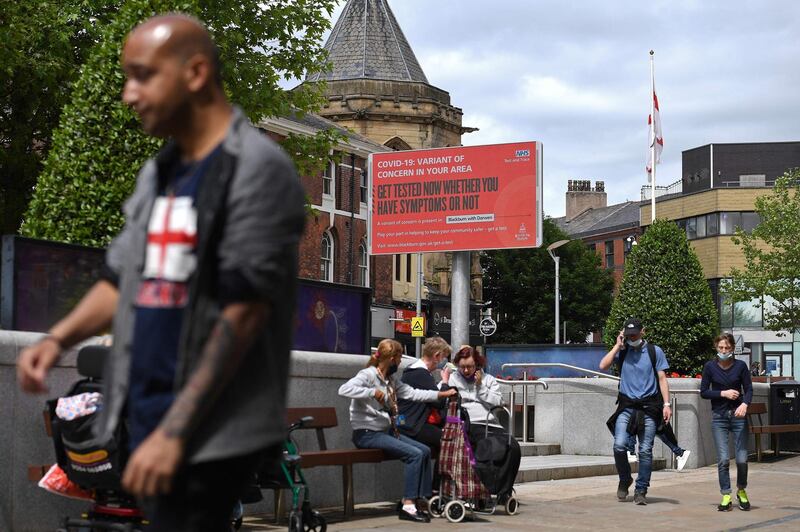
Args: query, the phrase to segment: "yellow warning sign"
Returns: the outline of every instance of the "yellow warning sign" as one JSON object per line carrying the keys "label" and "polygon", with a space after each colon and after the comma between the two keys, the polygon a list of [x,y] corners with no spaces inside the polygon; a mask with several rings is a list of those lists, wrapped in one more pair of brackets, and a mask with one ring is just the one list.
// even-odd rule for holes
{"label": "yellow warning sign", "polygon": [[424,337],[424,317],[420,316],[421,317],[411,317],[411,331],[412,337]]}

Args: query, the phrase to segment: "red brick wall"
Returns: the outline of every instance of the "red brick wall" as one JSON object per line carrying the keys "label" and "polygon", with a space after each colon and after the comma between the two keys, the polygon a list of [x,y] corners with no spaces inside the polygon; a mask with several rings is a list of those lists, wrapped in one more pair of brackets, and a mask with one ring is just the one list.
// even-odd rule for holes
{"label": "red brick wall", "polygon": [[[316,217],[312,213],[307,217],[305,230],[300,242],[299,251],[299,277],[308,279],[321,280],[321,243],[324,232],[329,230],[334,239],[333,282],[359,284],[359,245],[366,240],[367,227],[365,220],[358,219],[345,214],[335,214],[332,228],[329,213],[320,211]],[[350,154],[341,154],[341,158],[336,168],[336,210],[358,213],[360,209],[360,180],[367,163],[366,159],[358,157],[352,158]],[[373,295],[376,302],[387,304],[392,303],[392,256],[387,256],[369,257],[370,271],[370,285],[373,289]],[[323,181],[321,172],[314,176],[301,176],[301,182],[312,204],[320,206],[322,202]],[[279,143],[283,140],[282,136],[265,130],[266,135]],[[350,249],[350,224],[352,223],[352,249]],[[348,275],[348,263],[351,267],[351,275]],[[352,167],[354,163],[355,173]]]}
{"label": "red brick wall", "polygon": [[392,304],[393,256],[387,255],[371,256],[371,269],[370,273],[371,279],[371,286],[375,288],[373,295],[376,303],[387,304]]}

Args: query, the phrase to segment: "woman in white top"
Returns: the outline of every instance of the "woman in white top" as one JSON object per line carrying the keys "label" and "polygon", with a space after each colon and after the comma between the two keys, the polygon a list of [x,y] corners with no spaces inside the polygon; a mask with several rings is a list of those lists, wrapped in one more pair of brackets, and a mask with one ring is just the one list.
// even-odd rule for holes
{"label": "woman in white top", "polygon": [[[446,368],[442,374],[442,389],[456,389],[460,395],[462,407],[468,412],[470,424],[469,437],[474,449],[480,440],[485,438],[488,424],[489,436],[498,436],[497,441],[509,441],[508,434],[492,413],[491,408],[502,405],[502,396],[499,383],[493,376],[484,372],[485,358],[472,347],[464,346],[455,355],[453,361],[458,370],[452,372]],[[512,493],[513,484],[519,468],[521,457],[521,450],[517,441],[512,437],[502,464],[497,469],[496,490],[489,489],[497,494],[499,504],[503,504]]]}
{"label": "woman in white top", "polygon": [[419,390],[404,384],[398,377],[396,373],[402,358],[402,345],[395,340],[385,339],[379,343],[377,351],[371,356],[366,368],[340,387],[339,395],[351,399],[350,419],[353,430],[352,442],[359,448],[380,448],[388,455],[404,461],[404,489],[402,505],[398,513],[400,519],[427,523],[431,518],[423,512],[417,512],[415,502],[431,496],[432,473],[431,469],[430,450],[427,446],[399,433],[396,426],[403,421],[398,416],[397,399],[405,399],[422,402],[434,402],[441,398],[455,395],[456,391]]}

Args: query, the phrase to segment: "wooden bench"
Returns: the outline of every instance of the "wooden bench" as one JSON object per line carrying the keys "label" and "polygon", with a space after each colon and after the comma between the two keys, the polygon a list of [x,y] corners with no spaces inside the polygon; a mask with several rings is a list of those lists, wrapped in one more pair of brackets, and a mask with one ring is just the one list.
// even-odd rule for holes
{"label": "wooden bench", "polygon": [[[287,420],[290,425],[305,416],[313,417],[314,421],[306,425],[302,429],[315,429],[319,449],[313,451],[300,449],[301,463],[301,468],[306,469],[324,466],[342,466],[342,479],[344,518],[348,519],[353,515],[354,509],[353,474],[353,465],[359,463],[378,463],[389,459],[381,449],[359,449],[355,448],[341,449],[328,449],[325,438],[324,429],[338,427],[338,422],[335,407],[307,407],[303,408],[287,408]],[[280,515],[278,511],[276,506],[276,515]]]}
{"label": "wooden bench", "polygon": [[[773,425],[764,424],[761,416],[767,413],[766,405],[763,403],[753,403],[749,405],[747,413],[749,429],[750,433],[755,435],[757,461],[762,461],[761,434],[770,434],[771,440],[771,444],[775,456],[779,455],[780,434],[785,433],[800,432],[800,424]],[[756,425],[754,422],[755,418],[759,421]]]}

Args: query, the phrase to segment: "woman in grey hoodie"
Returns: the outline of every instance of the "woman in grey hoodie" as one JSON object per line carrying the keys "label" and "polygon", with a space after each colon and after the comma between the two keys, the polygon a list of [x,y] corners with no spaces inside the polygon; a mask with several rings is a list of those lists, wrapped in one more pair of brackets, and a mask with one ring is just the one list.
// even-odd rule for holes
{"label": "woman in grey hoodie", "polygon": [[431,469],[430,450],[427,446],[399,433],[398,428],[404,421],[403,416],[398,416],[397,399],[405,399],[422,402],[434,402],[441,398],[455,395],[455,390],[440,391],[415,389],[403,383],[396,374],[402,357],[402,345],[395,340],[385,339],[379,343],[377,351],[371,356],[366,368],[340,387],[338,394],[351,399],[350,419],[353,430],[353,443],[359,448],[380,448],[388,455],[404,461],[404,489],[402,505],[398,513],[400,519],[427,523],[431,519],[425,513],[417,512],[415,503],[417,499],[429,498],[431,494]]}

